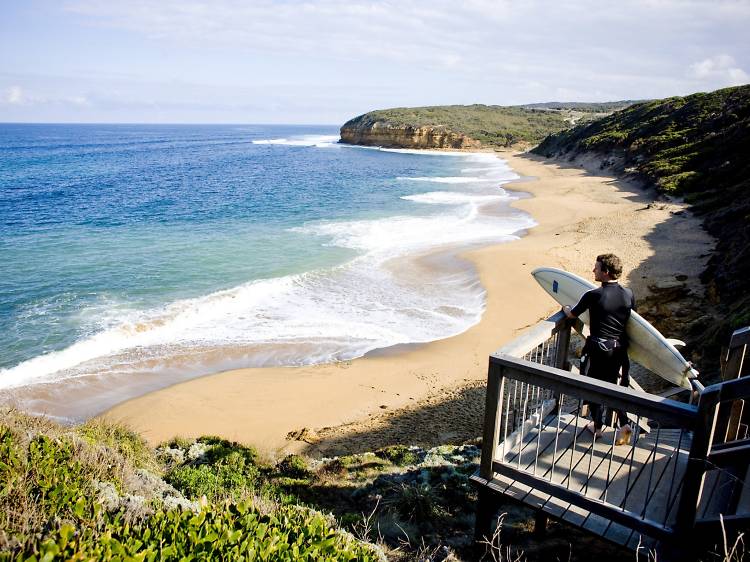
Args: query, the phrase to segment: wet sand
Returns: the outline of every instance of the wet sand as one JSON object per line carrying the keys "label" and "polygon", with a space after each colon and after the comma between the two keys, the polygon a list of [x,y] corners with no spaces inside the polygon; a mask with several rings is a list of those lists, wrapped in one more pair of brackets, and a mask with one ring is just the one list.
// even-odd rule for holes
{"label": "wet sand", "polygon": [[481,434],[482,382],[486,377],[488,355],[522,331],[559,308],[532,279],[529,271],[540,266],[560,267],[589,278],[595,255],[611,251],[621,256],[625,269],[624,284],[631,286],[638,296],[646,294],[650,284],[685,276],[687,285],[700,292],[698,277],[713,242],[699,227],[700,221],[686,212],[681,204],[652,201],[654,195],[634,185],[586,170],[578,164],[554,164],[526,155],[501,153],[513,169],[528,180],[505,186],[533,194],[512,204],[531,214],[539,224],[518,241],[472,250],[461,255],[473,264],[487,293],[486,311],[479,323],[458,336],[422,345],[399,346],[348,362],[304,367],[239,369],[195,379],[127,401],[102,415],[129,424],[153,444],[173,437],[215,434],[255,445],[272,457],[294,450],[320,455],[370,449],[393,443],[426,444],[461,441]]}

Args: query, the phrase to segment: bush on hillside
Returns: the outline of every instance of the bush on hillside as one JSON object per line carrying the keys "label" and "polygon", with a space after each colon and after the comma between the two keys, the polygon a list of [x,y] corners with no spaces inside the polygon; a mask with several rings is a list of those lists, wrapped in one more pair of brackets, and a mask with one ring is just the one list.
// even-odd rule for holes
{"label": "bush on hillside", "polygon": [[[336,529],[334,521],[311,509],[251,497],[260,472],[255,449],[209,436],[188,445],[196,456],[170,472],[175,482],[194,497],[210,494],[214,502],[191,503],[157,476],[135,465],[159,465],[137,435],[120,425],[97,421],[78,428],[65,428],[49,421],[11,411],[0,412],[0,561],[69,559],[82,560],[118,559],[123,560],[239,560],[382,560],[380,551]],[[218,499],[242,494],[246,499],[238,502]]]}

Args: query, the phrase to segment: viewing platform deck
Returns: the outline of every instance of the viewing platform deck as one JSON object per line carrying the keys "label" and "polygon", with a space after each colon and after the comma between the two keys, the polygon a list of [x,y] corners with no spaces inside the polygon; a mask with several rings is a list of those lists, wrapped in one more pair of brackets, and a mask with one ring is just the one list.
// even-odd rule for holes
{"label": "viewing platform deck", "polygon": [[[705,389],[696,381],[692,395],[698,404],[683,403],[636,388],[627,388],[571,373],[572,324],[560,312],[537,325],[490,357],[481,466],[472,479],[479,489],[476,538],[491,537],[499,502],[511,500],[534,509],[541,524],[548,518],[559,520],[631,549],[657,549],[664,552],[714,538],[719,531],[738,532],[750,526],[750,487],[748,477],[750,450],[744,405],[750,394],[750,378],[737,378]],[[628,444],[615,445],[615,430],[609,427],[599,439],[586,429],[589,419],[584,415],[587,403],[596,403],[627,412],[634,430]]]}

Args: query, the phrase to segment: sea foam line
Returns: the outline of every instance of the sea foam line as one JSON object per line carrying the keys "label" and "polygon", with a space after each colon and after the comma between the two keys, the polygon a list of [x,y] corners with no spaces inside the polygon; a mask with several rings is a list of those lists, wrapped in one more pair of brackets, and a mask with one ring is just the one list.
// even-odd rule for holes
{"label": "sea foam line", "polygon": [[271,139],[265,139],[253,140],[252,143],[258,145],[283,145],[290,146],[313,147],[326,148],[335,145],[340,138],[339,135],[306,135],[298,137],[294,137],[290,139],[285,138]]}
{"label": "sea foam line", "polygon": [[446,205],[462,205],[466,204],[473,205],[480,205],[494,203],[501,201],[514,199],[502,188],[498,188],[498,194],[477,195],[458,192],[446,192],[442,191],[403,196],[402,195],[401,199],[420,203]]}
{"label": "sea foam line", "polygon": [[494,182],[497,180],[490,178],[484,178],[473,176],[460,176],[438,177],[406,177],[400,176],[396,178],[399,182],[400,181],[428,182],[452,184],[462,184],[484,182]]}

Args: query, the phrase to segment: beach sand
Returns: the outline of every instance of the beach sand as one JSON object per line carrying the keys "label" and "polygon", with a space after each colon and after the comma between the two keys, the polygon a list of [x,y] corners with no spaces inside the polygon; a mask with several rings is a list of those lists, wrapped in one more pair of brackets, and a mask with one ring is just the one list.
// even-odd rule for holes
{"label": "beach sand", "polygon": [[700,221],[676,203],[654,202],[654,193],[587,169],[597,169],[597,162],[567,164],[551,163],[526,155],[502,152],[499,156],[527,180],[504,187],[533,194],[512,204],[532,215],[539,225],[517,241],[469,251],[462,256],[473,263],[487,292],[486,310],[480,322],[462,334],[444,340],[375,353],[350,362],[303,367],[240,369],[195,379],[124,402],[102,415],[126,423],[154,444],[178,435],[188,437],[213,434],[254,445],[273,459],[288,452],[325,455],[359,452],[397,443],[429,445],[460,442],[480,436],[488,355],[530,326],[559,309],[529,275],[538,266],[560,267],[590,279],[595,255],[611,251],[621,256],[625,267],[624,284],[633,288],[638,298],[648,293],[648,286],[680,277],[694,292],[702,291],[698,278],[713,242],[699,227]]}

